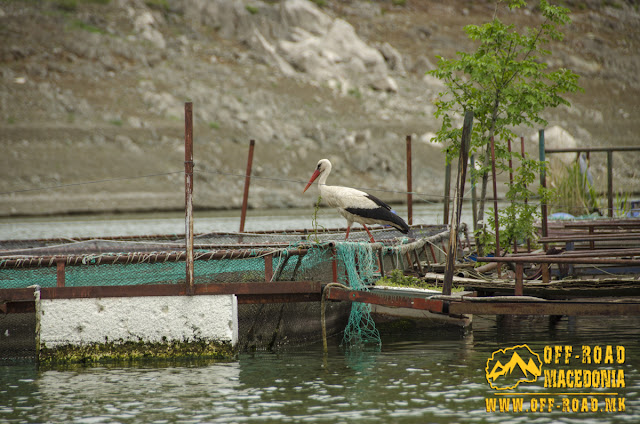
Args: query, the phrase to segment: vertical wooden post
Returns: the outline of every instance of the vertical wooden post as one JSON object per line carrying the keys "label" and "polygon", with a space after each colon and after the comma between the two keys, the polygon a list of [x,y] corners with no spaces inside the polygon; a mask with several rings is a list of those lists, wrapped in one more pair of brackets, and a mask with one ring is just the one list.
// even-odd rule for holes
{"label": "vertical wooden post", "polygon": [[451,164],[447,161],[445,168],[445,178],[444,199],[444,203],[443,224],[448,226],[449,222],[449,213],[450,195],[451,173]]}
{"label": "vertical wooden post", "polygon": [[447,257],[446,256],[445,272],[443,282],[443,295],[451,295],[452,289],[452,283],[458,244],[458,230],[460,223],[460,218],[464,193],[468,156],[470,144],[473,119],[473,111],[466,111],[465,113],[458,166],[458,172],[456,186],[454,206],[454,214],[450,228],[450,232]]}
{"label": "vertical wooden post", "polygon": [[407,173],[407,198],[408,220],[408,224],[413,226],[412,200],[412,155],[411,146],[412,140],[410,135],[406,135],[406,151]]}
{"label": "vertical wooden post", "polygon": [[542,279],[543,283],[548,284],[550,281],[550,269],[549,271],[550,264],[544,263],[542,264],[541,265],[542,275]]}
{"label": "vertical wooden post", "polygon": [[[498,212],[497,191],[496,171],[495,162],[495,146],[494,139],[495,138],[491,137],[490,144],[491,155],[492,175],[494,211],[495,234],[496,244],[496,250],[495,255],[496,257],[500,256],[499,224]],[[501,276],[500,267],[498,265],[498,276]]]}
{"label": "vertical wooden post", "polygon": [[241,233],[244,232],[245,222],[248,203],[248,198],[250,183],[252,168],[253,155],[255,143],[255,140],[251,139],[249,148],[247,166],[245,180],[241,216],[239,232]]}
{"label": "vertical wooden post", "polygon": [[186,102],[185,105],[185,201],[185,226],[186,260],[186,276],[185,280],[186,288],[188,294],[193,294],[194,290],[194,273],[193,250],[193,171],[194,167],[193,158],[193,110],[191,102]]}
{"label": "vertical wooden post", "polygon": [[612,173],[613,165],[613,150],[607,150],[607,185],[608,207],[608,216],[613,217],[614,208],[613,203],[613,171]]}
{"label": "vertical wooden post", "polygon": [[523,282],[524,276],[523,263],[519,262],[517,264],[516,262],[515,283],[515,288],[514,292],[515,296],[522,296],[523,294]]}
{"label": "vertical wooden post", "polygon": [[512,154],[511,139],[508,139],[508,144],[507,144],[509,156],[508,164],[509,166],[509,180],[511,186],[513,183],[513,166],[511,152]]}
{"label": "vertical wooden post", "polygon": [[[548,234],[547,210],[547,206],[546,202],[541,202],[542,228],[542,234],[545,238]],[[539,158],[540,162],[545,162],[545,149],[544,128],[539,131]],[[544,163],[540,173],[540,184],[542,188],[546,188],[546,163]],[[543,243],[545,251],[548,245],[544,244]]]}
{"label": "vertical wooden post", "polygon": [[478,213],[477,208],[477,193],[476,186],[475,163],[475,156],[471,154],[470,158],[471,172],[471,181],[472,189],[471,193],[472,203],[472,211],[473,227],[474,235],[477,230],[477,220],[478,222],[477,213]]}

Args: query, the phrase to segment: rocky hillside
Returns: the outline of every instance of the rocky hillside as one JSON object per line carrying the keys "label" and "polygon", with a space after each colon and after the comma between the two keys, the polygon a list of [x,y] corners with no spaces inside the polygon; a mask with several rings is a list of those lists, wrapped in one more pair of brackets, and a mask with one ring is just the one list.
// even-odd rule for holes
{"label": "rocky hillside", "polygon": [[[0,9],[0,215],[180,209],[183,202],[183,102],[193,101],[195,128],[195,203],[197,208],[234,208],[240,206],[249,139],[257,140],[250,203],[255,208],[313,205],[317,196],[300,194],[318,159],[326,156],[335,163],[330,183],[388,190],[377,195],[392,201],[402,199],[405,186],[405,135],[414,135],[414,188],[423,200],[441,201],[444,165],[441,150],[428,141],[440,125],[433,115],[433,101],[442,87],[438,81],[424,74],[437,63],[436,55],[452,57],[456,51],[473,49],[461,27],[488,21],[496,10],[490,1],[372,0],[283,0],[279,1],[199,0],[49,0],[35,1],[1,0]],[[566,1],[573,12],[573,23],[565,28],[566,40],[552,46],[551,66],[566,66],[580,74],[585,93],[571,97],[573,106],[548,112],[547,142],[587,146],[638,145],[640,82],[640,16],[636,3],[615,1]],[[640,192],[640,155],[615,155],[614,186]],[[513,13],[499,12],[501,19],[521,25],[538,22],[534,6]],[[594,174],[602,187],[606,176],[602,158],[592,155]],[[528,150],[536,155],[535,129],[525,128]]]}

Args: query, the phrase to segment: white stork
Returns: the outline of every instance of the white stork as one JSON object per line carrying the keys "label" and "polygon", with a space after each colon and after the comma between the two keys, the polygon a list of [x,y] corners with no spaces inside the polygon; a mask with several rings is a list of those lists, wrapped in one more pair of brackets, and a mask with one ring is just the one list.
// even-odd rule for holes
{"label": "white stork", "polygon": [[332,169],[332,165],[328,159],[321,159],[303,192],[304,193],[319,176],[318,186],[322,199],[326,201],[329,206],[336,208],[339,212],[347,221],[347,230],[345,240],[348,239],[351,226],[354,222],[361,223],[369,235],[372,243],[376,242],[366,225],[376,224],[389,225],[394,227],[404,234],[409,233],[409,227],[401,217],[391,211],[390,206],[374,196],[353,188],[338,186],[330,186],[326,185],[326,181]]}

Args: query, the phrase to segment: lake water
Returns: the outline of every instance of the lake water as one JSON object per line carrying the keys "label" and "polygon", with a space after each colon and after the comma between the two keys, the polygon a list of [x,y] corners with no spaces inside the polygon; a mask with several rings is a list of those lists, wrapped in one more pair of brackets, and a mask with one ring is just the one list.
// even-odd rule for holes
{"label": "lake water", "polygon": [[[72,216],[0,218],[0,240],[17,239],[72,237],[98,237],[161,234],[185,234],[185,223],[184,212],[162,213],[99,215],[76,215]],[[245,231],[278,230],[312,228],[313,208],[295,209],[252,210],[247,211]],[[194,211],[194,233],[204,233],[220,231],[238,231],[240,223],[240,211]],[[413,224],[443,224],[443,204],[419,204],[414,206],[413,215]],[[346,227],[346,221],[333,209],[321,208],[318,214],[318,224],[326,228]],[[462,215],[462,221],[472,225],[471,211],[467,206]],[[407,216],[406,206],[398,206],[397,211],[403,218]],[[354,231],[363,228],[358,224],[354,224]]]}
{"label": "lake water", "polygon": [[[0,423],[297,423],[301,422],[352,423],[636,423],[640,421],[640,317],[605,318],[599,317],[563,318],[553,325],[547,317],[475,317],[471,330],[437,328],[383,334],[381,347],[370,346],[346,351],[334,339],[325,358],[321,343],[271,352],[242,352],[235,361],[220,363],[201,361],[152,362],[84,367],[39,368],[32,362],[0,363]],[[140,216],[7,219],[0,221],[0,238],[68,237],[184,232],[180,216],[170,215]],[[492,355],[526,354],[523,345],[538,356],[541,375],[512,389],[498,390],[490,387],[486,368],[495,366]],[[273,228],[301,228],[310,226],[310,213],[284,212],[279,217],[261,218],[249,211],[247,230],[271,221]],[[235,230],[238,224],[237,215],[196,217],[196,231]],[[615,387],[595,387],[595,374],[611,372],[624,379],[613,380]],[[548,371],[568,376],[564,385],[557,381],[556,387],[544,387]],[[523,367],[515,368],[493,382],[501,382],[503,378],[517,378]],[[584,377],[576,388],[576,371],[593,379],[587,388]],[[341,226],[345,223],[337,216],[334,222],[327,218],[326,226]],[[565,346],[573,348],[567,357]]]}
{"label": "lake water", "polygon": [[[640,372],[639,319],[564,318],[550,329],[548,319],[525,317],[516,319],[476,319],[472,330],[464,334],[442,329],[384,336],[382,347],[345,351],[336,344],[330,345],[328,357],[324,360],[321,344],[274,352],[241,353],[238,360],[229,363],[179,362],[171,364],[141,363],[131,366],[112,366],[41,369],[30,363],[0,366],[0,423],[259,423],[263,422],[390,423],[636,423],[640,421]],[[606,369],[624,370],[625,388],[545,388],[543,376],[534,383],[521,384],[507,397],[490,388],[484,371],[493,351],[524,343],[541,357],[543,370],[560,368],[597,370]],[[624,363],[582,365],[582,360],[572,358],[569,365],[544,364],[544,346],[572,346],[574,353],[580,354],[583,345],[593,348],[625,346]],[[522,399],[522,412],[499,412],[487,412],[487,402],[503,399]],[[595,398],[597,412],[579,412],[585,398],[590,409]],[[616,399],[616,411],[606,411],[613,406],[606,399]],[[624,398],[624,411],[617,411],[620,398]],[[548,411],[549,398],[554,399],[553,407]],[[542,409],[540,399],[545,399]]]}

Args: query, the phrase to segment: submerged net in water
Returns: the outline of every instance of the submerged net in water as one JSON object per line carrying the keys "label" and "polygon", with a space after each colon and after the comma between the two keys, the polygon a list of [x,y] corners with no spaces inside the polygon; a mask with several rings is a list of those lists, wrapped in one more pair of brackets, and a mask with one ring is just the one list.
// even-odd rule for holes
{"label": "submerged net in water", "polygon": [[[336,247],[336,254],[340,262],[344,264],[346,272],[342,282],[354,290],[368,290],[368,285],[372,283],[376,267],[376,257],[370,244],[360,242],[358,243],[339,243]],[[348,322],[344,332],[343,344],[350,348],[359,347],[367,343],[381,344],[380,335],[371,316],[371,305],[366,303],[353,302]]]}

